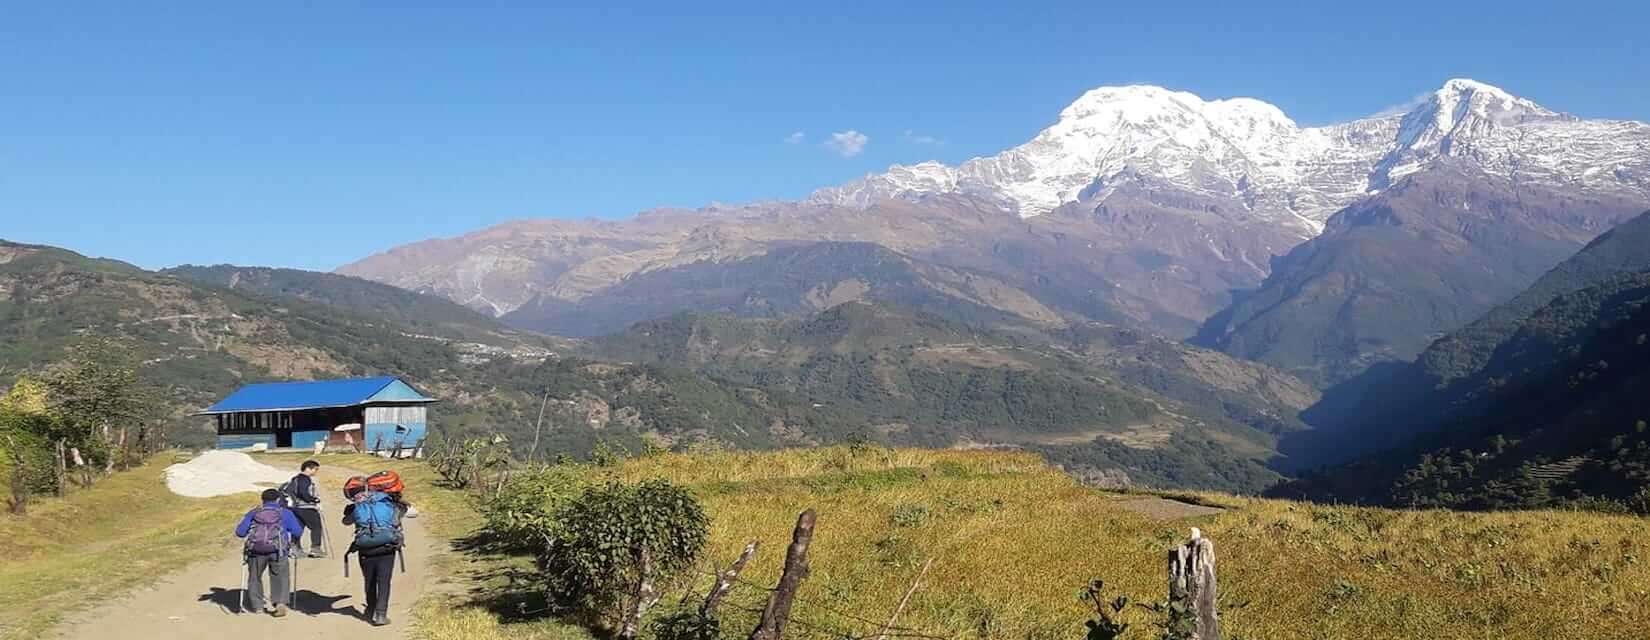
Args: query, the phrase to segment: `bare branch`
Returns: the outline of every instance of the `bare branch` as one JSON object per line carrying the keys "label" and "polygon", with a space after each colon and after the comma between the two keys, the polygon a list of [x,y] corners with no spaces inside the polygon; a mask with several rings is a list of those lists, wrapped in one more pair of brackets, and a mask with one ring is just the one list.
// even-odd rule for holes
{"label": "bare branch", "polygon": [[903,596],[889,619],[878,632],[875,640],[886,640],[891,630],[913,595],[928,572],[934,561],[932,556],[924,565],[922,569]]}

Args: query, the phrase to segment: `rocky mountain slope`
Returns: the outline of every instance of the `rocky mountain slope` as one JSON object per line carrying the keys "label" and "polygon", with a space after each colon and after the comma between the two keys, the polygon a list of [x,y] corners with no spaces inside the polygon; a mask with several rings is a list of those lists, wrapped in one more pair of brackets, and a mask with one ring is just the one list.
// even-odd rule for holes
{"label": "rocky mountain slope", "polygon": [[1328,390],[1322,402],[1305,413],[1306,419],[1318,428],[1284,444],[1286,449],[1303,464],[1312,466],[1346,460],[1361,453],[1394,446],[1449,421],[1478,414],[1501,391],[1522,386],[1536,376],[1544,375],[1559,359],[1577,349],[1595,330],[1596,311],[1577,311],[1576,301],[1564,298],[1590,288],[1593,292],[1577,299],[1593,304],[1631,287],[1640,273],[1650,269],[1650,214],[1646,212],[1596,238],[1583,249],[1540,277],[1532,286],[1467,325],[1433,342],[1412,362],[1369,374]]}
{"label": "rocky mountain slope", "polygon": [[[620,221],[533,220],[401,247],[340,268],[339,272],[441,295],[523,327],[584,335],[645,315],[674,310],[647,297],[668,282],[683,303],[702,298],[715,302],[682,308],[758,315],[819,310],[817,292],[840,292],[842,302],[854,291],[910,290],[906,275],[889,284],[866,281],[850,269],[820,270],[738,291],[740,275],[784,261],[768,254],[816,242],[874,242],[927,272],[919,287],[1041,325],[1100,320],[1183,338],[1203,330],[1207,343],[1296,370],[1320,382],[1338,380],[1373,362],[1413,356],[1431,336],[1456,327],[1515,292],[1624,214],[1650,205],[1650,124],[1570,117],[1477,81],[1451,80],[1409,111],[1321,127],[1301,127],[1276,108],[1254,99],[1211,100],[1154,87],[1105,87],[1089,92],[1062,111],[1056,122],[1023,146],[953,167],[932,163],[898,167],[847,185],[822,189],[804,201],[651,212]],[[1335,313],[1363,316],[1361,292],[1426,299],[1387,336],[1379,326],[1341,327]],[[973,292],[955,296],[957,278],[984,279],[1007,303]],[[1283,274],[1274,274],[1273,261],[1325,229],[1322,241],[1281,262]],[[1262,290],[1234,304],[1233,291]],[[1483,268],[1472,266],[1485,254],[1495,258]],[[1440,278],[1418,272],[1443,267]]]}
{"label": "rocky mountain slope", "polygon": [[1325,232],[1276,261],[1274,272],[1262,286],[1207,322],[1197,341],[1232,354],[1272,364],[1325,385],[1352,378],[1376,363],[1407,361],[1444,333],[1462,326],[1513,296],[1594,237],[1647,206],[1641,199],[1594,197],[1491,178],[1472,167],[1438,167],[1405,177],[1379,194],[1339,212]]}
{"label": "rocky mountain slope", "polygon": [[355,313],[376,315],[410,327],[421,333],[476,340],[480,342],[510,344],[539,339],[508,328],[495,318],[440,297],[423,295],[379,283],[352,277],[291,269],[226,265],[205,266],[184,265],[161,270],[162,274],[262,296],[293,297],[346,310]]}

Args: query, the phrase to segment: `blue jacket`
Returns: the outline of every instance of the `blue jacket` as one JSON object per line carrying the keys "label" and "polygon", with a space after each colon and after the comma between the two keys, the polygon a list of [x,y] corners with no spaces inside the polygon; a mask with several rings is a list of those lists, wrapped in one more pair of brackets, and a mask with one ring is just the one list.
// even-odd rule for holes
{"label": "blue jacket", "polygon": [[274,507],[280,509],[283,529],[289,534],[295,543],[299,540],[303,530],[303,526],[300,520],[289,510],[274,502],[267,502],[262,507],[247,512],[235,530],[235,536],[244,538],[249,535],[254,513],[266,507]]}

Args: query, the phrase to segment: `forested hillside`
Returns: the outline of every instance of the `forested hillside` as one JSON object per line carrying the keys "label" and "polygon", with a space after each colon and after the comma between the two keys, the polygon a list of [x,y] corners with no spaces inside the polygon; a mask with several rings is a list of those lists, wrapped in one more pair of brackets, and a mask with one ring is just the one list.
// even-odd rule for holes
{"label": "forested hillside", "polygon": [[602,445],[636,451],[649,447],[771,448],[865,440],[925,446],[1011,446],[1043,449],[1074,470],[1113,482],[1258,491],[1278,477],[1263,467],[1277,434],[1297,427],[1288,416],[1311,399],[1303,385],[1281,374],[1130,332],[1069,328],[1060,348],[1045,334],[989,331],[934,315],[850,303],[796,319],[762,321],[689,315],[642,325],[585,350],[576,343],[500,329],[446,302],[341,277],[280,270],[200,267],[157,273],[52,248],[7,244],[0,270],[0,333],[0,384],[46,369],[86,336],[110,336],[129,346],[143,378],[162,395],[160,406],[176,443],[199,445],[211,441],[205,421],[187,415],[241,384],[258,381],[378,374],[400,375],[442,401],[434,410],[434,429],[445,437],[500,433],[512,438],[517,455],[588,454]]}
{"label": "forested hillside", "polygon": [[[960,324],[935,315],[892,306],[848,303],[811,316],[782,320],[750,320],[721,315],[685,314],[635,325],[629,331],[593,340],[593,351],[603,357],[694,369],[714,379],[802,396],[829,423],[873,439],[918,446],[1009,446],[1032,448],[1100,481],[1127,479],[1150,484],[1258,489],[1277,477],[1262,466],[1271,453],[1275,434],[1299,428],[1292,415],[1315,397],[1304,383],[1267,368],[1124,329],[1099,326],[1074,327],[1053,335],[997,331]],[[799,445],[826,441],[802,431],[787,431]]]}
{"label": "forested hillside", "polygon": [[1474,407],[1438,424],[1439,430],[1403,448],[1317,474],[1277,489],[1279,495],[1404,505],[1479,509],[1544,507],[1569,503],[1598,504],[1650,513],[1650,431],[1650,398],[1643,392],[1650,384],[1650,272],[1639,272],[1557,297],[1522,321],[1486,363],[1497,375],[1485,377]]}
{"label": "forested hillside", "polygon": [[1531,315],[1564,295],[1600,285],[1601,291],[1569,301],[1571,307],[1602,296],[1612,287],[1631,286],[1631,274],[1650,268],[1650,216],[1650,211],[1605,233],[1536,281],[1531,287],[1474,322],[1435,341],[1414,362],[1379,368],[1327,391],[1322,401],[1302,415],[1315,429],[1282,444],[1294,469],[1345,461],[1360,454],[1396,446],[1451,419],[1480,412],[1497,389],[1520,385],[1555,364],[1555,350],[1578,345],[1587,335],[1594,317],[1589,313],[1550,314],[1532,324]]}

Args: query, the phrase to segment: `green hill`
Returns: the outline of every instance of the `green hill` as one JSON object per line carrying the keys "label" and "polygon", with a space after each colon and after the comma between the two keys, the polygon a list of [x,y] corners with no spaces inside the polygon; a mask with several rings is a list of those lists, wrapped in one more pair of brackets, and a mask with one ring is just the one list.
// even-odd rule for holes
{"label": "green hill", "polygon": [[[1127,479],[1155,486],[1188,486],[1254,491],[1277,478],[1262,465],[1272,453],[1273,435],[1300,427],[1291,416],[1314,398],[1306,384],[1265,367],[1126,330],[1097,326],[1073,327],[1053,335],[998,331],[962,324],[933,314],[880,304],[847,303],[810,316],[777,320],[686,313],[636,325],[625,332],[592,340],[593,352],[603,357],[699,371],[710,378],[803,397],[827,425],[852,425],[841,434],[913,446],[1006,446],[1036,449],[1078,472],[1105,480]],[[773,430],[796,444],[829,443],[836,439],[776,425]]]}
{"label": "green hill", "polygon": [[1483,509],[1541,507],[1602,499],[1650,514],[1650,404],[1643,392],[1650,377],[1650,271],[1611,278],[1602,284],[1559,296],[1523,320],[1485,364],[1505,377],[1488,377],[1472,411],[1462,412],[1438,424],[1439,429],[1398,450],[1380,454],[1278,488],[1278,495],[1422,506]]}
{"label": "green hill", "polygon": [[[511,438],[517,454],[563,452],[584,456],[604,443],[638,452],[647,446],[765,448],[865,440],[934,446],[1016,446],[1043,449],[1073,469],[1146,484],[1258,491],[1278,477],[1263,467],[1281,423],[1232,419],[1220,401],[1198,404],[1158,392],[1179,385],[1172,376],[1127,375],[1096,364],[1108,360],[1150,361],[1148,341],[1094,332],[1062,349],[1031,333],[997,333],[933,315],[851,304],[802,318],[764,321],[689,315],[642,325],[585,353],[566,350],[578,344],[500,329],[489,320],[430,297],[325,274],[242,268],[190,268],[157,273],[52,248],[5,245],[7,260],[0,267],[0,387],[18,374],[50,366],[74,341],[91,334],[127,338],[142,365],[141,377],[161,389],[174,441],[197,446],[211,441],[205,422],[187,415],[241,384],[255,381],[377,374],[400,375],[441,400],[431,422],[447,436],[501,433]],[[1256,400],[1245,415],[1284,415],[1289,411]],[[1213,388],[1189,396],[1222,397]]]}

